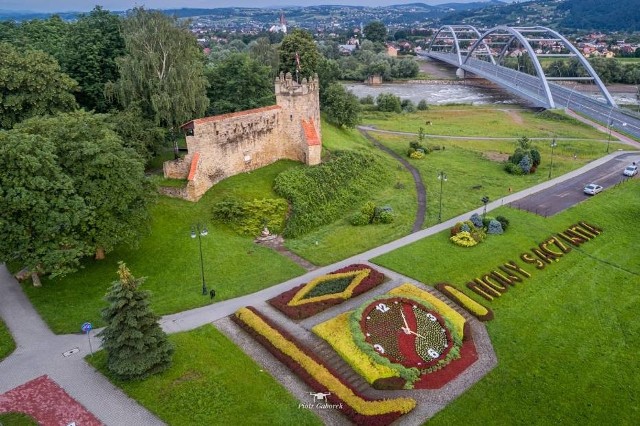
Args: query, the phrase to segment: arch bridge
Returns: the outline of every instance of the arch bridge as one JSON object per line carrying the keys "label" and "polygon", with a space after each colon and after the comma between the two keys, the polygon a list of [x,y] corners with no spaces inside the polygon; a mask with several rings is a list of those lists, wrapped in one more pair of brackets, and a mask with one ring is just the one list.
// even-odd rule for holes
{"label": "arch bridge", "polygon": [[[575,46],[556,31],[542,26],[528,27],[497,26],[482,33],[472,25],[444,25],[434,34],[428,49],[420,54],[458,67],[457,76],[462,77],[469,73],[493,82],[507,91],[543,108],[569,108],[604,124],[610,129],[616,129],[640,138],[640,115],[620,109],[591,65]],[[595,88],[597,97],[580,92],[579,87]]]}

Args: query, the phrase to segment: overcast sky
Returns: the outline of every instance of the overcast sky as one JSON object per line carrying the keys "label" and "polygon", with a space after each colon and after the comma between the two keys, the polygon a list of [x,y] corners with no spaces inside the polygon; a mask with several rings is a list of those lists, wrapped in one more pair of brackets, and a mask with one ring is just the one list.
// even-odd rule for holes
{"label": "overcast sky", "polygon": [[126,10],[136,6],[144,6],[148,8],[157,8],[162,9],[187,7],[194,8],[210,8],[234,6],[239,7],[275,7],[289,5],[303,6],[324,4],[343,5],[363,5],[376,6],[396,4],[415,3],[419,2],[432,5],[446,3],[467,3],[478,0],[355,0],[220,0],[96,0],[92,1],[80,0],[0,0],[0,10],[15,10],[43,12],[87,11],[92,10],[95,4],[99,4],[109,11]]}

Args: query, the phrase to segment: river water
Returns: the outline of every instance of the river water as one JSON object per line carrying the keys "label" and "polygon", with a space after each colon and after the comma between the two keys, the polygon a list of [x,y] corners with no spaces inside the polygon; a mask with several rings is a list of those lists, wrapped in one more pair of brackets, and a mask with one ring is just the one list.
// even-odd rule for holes
{"label": "river water", "polygon": [[[395,83],[372,86],[361,83],[348,83],[343,85],[360,99],[370,94],[375,98],[381,93],[391,93],[403,99],[410,99],[415,105],[423,99],[429,104],[433,105],[456,104],[469,104],[473,105],[490,104],[516,104],[531,106],[523,99],[517,97],[492,84],[485,84],[482,80],[468,81],[417,82],[413,83]],[[620,105],[624,104],[633,105],[637,103],[636,94],[632,93],[615,92],[611,93],[615,101]]]}

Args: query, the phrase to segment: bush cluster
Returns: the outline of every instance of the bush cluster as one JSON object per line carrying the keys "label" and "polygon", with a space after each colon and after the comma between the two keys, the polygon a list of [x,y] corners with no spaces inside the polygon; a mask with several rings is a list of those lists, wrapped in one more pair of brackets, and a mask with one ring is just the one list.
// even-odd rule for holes
{"label": "bush cluster", "polygon": [[522,175],[534,173],[541,162],[541,156],[538,150],[532,147],[530,141],[527,137],[523,137],[517,141],[518,145],[513,155],[510,156],[504,166],[505,171],[511,174]]}
{"label": "bush cluster", "polygon": [[215,220],[228,224],[235,231],[241,234],[254,236],[258,234],[267,225],[272,233],[281,233],[284,227],[288,205],[286,201],[282,199],[258,199],[251,201],[244,201],[237,198],[229,197],[222,200],[213,206],[212,215]]}
{"label": "bush cluster", "polygon": [[476,245],[484,240],[488,234],[494,235],[503,233],[509,225],[509,220],[503,216],[499,216],[495,218],[488,216],[483,218],[475,212],[469,219],[463,222],[458,222],[450,229],[450,240],[455,244],[464,247],[471,247]]}
{"label": "bush cluster", "polygon": [[289,201],[291,208],[289,217],[285,226],[283,234],[287,237],[296,237],[309,232],[318,227],[341,218],[343,214],[379,188],[380,182],[388,179],[390,173],[374,156],[348,151],[334,153],[332,160],[314,167],[296,168],[288,170],[278,175],[275,180],[274,187],[275,192]]}
{"label": "bush cluster", "polygon": [[394,222],[394,216],[393,209],[389,206],[379,207],[369,200],[362,208],[361,210],[350,218],[350,223],[354,226],[362,226],[370,224],[388,224]]}

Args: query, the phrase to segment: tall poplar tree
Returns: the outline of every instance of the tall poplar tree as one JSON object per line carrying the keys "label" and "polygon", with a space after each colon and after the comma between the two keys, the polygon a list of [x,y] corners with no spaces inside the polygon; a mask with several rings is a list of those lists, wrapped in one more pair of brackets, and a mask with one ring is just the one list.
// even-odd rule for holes
{"label": "tall poplar tree", "polygon": [[102,311],[102,316],[108,324],[101,333],[103,347],[107,353],[107,366],[111,373],[123,380],[141,380],[149,376],[163,371],[170,367],[174,350],[173,345],[169,342],[165,333],[158,324],[159,317],[154,314],[149,307],[149,292],[140,290],[139,286],[144,282],[144,278],[135,278],[123,262],[120,262],[118,272],[119,280],[113,282],[106,298],[110,305]]}

